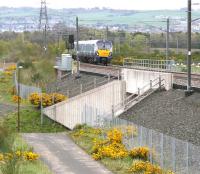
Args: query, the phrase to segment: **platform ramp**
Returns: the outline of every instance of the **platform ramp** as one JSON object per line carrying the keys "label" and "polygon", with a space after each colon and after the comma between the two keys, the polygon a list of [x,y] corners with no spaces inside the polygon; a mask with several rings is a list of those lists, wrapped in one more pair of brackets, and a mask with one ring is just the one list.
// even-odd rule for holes
{"label": "platform ramp", "polygon": [[111,82],[99,87],[69,99],[69,100],[62,102],[44,109],[43,112],[46,116],[70,129],[72,129],[78,124],[82,124],[86,123],[86,120],[90,120],[92,125],[94,125],[97,120],[97,119],[101,118],[106,117],[106,113],[113,113],[113,106],[120,105],[121,105],[124,100],[124,98],[126,94],[126,86],[125,81],[117,80],[115,80]]}

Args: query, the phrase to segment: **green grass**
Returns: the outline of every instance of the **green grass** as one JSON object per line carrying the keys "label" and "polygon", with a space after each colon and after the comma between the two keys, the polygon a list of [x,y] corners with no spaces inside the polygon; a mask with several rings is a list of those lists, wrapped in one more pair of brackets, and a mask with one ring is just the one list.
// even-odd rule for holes
{"label": "green grass", "polygon": [[11,103],[12,101],[12,90],[13,84],[12,77],[7,76],[6,78],[3,78],[2,74],[0,74],[0,103],[5,102]]}
{"label": "green grass", "polygon": [[[88,133],[82,136],[77,136],[77,132],[80,130],[75,130],[69,133],[70,137],[72,138],[74,142],[89,154],[91,155],[92,154],[92,150],[93,144],[94,139],[102,139],[101,135],[94,134],[93,131],[89,131],[93,129],[91,128],[90,128],[86,126],[86,127],[83,128],[84,132],[86,132]],[[117,174],[130,174],[128,171],[128,170],[133,162],[134,160],[129,157],[125,157],[127,158],[113,160],[113,159],[108,158],[104,158],[99,161],[101,163],[108,169],[114,173]]]}
{"label": "green grass", "polygon": [[[36,109],[31,107],[27,107],[27,108],[21,111],[20,114],[20,123],[21,121],[20,128],[20,132],[25,133],[50,133],[63,132],[68,130],[63,126],[55,122],[44,116],[44,120],[42,125],[41,122],[40,111]],[[4,126],[8,128],[10,130],[14,132],[16,132],[17,126],[17,113],[13,113],[4,119]]]}
{"label": "green grass", "polygon": [[[11,174],[11,165],[17,166],[18,170],[14,172],[12,171],[13,174],[52,174],[48,168],[43,162],[39,160],[30,162],[31,161],[15,161],[15,163],[12,159],[10,163],[0,164],[0,170],[0,174]],[[4,139],[4,144],[3,142],[0,146],[0,152],[7,153],[8,153],[12,151],[14,152],[18,150],[25,151],[32,151],[32,147],[29,147],[19,134],[17,134],[9,132],[8,136]],[[2,170],[4,171],[1,172],[1,169]]]}

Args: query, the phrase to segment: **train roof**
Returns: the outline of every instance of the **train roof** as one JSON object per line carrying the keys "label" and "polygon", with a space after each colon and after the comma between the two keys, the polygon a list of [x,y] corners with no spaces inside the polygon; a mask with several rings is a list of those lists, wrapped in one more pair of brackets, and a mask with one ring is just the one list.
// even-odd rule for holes
{"label": "train roof", "polygon": [[[79,41],[79,44],[95,44],[99,41],[104,41],[102,40],[86,40],[84,41]],[[75,43],[76,43],[76,42],[75,41]]]}

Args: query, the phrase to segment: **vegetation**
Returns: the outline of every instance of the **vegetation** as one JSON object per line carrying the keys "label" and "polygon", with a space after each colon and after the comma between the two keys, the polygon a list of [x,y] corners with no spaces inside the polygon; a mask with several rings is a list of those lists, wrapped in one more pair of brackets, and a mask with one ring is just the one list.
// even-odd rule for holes
{"label": "vegetation", "polygon": [[40,156],[32,151],[32,148],[28,146],[18,134],[11,132],[6,128],[4,126],[0,125],[0,153],[0,174],[25,174],[29,173],[36,174],[40,173],[41,174],[51,174],[51,173],[45,165],[39,160],[38,160]]}
{"label": "vegetation", "polygon": [[[67,129],[61,125],[53,121],[46,117],[44,117],[44,122],[45,123],[41,124],[41,118],[40,111],[31,107],[25,109],[20,112],[21,121],[20,128],[20,132],[25,133],[47,133],[62,132],[67,131]],[[10,131],[15,132],[16,132],[17,114],[18,113],[12,113],[7,117],[5,118],[3,123],[5,127],[7,127]]]}
{"label": "vegetation", "polygon": [[57,103],[61,102],[67,99],[67,97],[63,95],[58,93],[54,93],[48,94],[44,93],[40,94],[36,93],[32,93],[29,97],[29,99],[30,103],[37,107],[40,107],[41,106],[41,102],[42,102],[42,106],[45,107],[50,106]]}
{"label": "vegetation", "polygon": [[123,132],[121,127],[117,127],[112,129],[108,129],[92,128],[85,125],[79,125],[70,133],[69,133],[73,140],[96,160],[98,160],[114,173],[119,174],[136,174],[134,173],[141,174],[145,173],[152,174],[175,174],[171,171],[169,171],[162,169],[157,165],[152,165],[149,161],[149,156],[151,152],[153,156],[153,152],[147,147],[136,147],[129,151],[123,143],[122,139],[126,137],[127,139],[130,135],[137,136],[137,131],[135,127],[131,126],[123,127]]}

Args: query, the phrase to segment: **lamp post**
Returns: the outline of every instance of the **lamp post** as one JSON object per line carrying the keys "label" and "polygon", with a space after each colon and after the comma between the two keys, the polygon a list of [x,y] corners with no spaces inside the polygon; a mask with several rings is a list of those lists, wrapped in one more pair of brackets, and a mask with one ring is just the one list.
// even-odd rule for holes
{"label": "lamp post", "polygon": [[22,66],[18,66],[18,110],[17,123],[17,129],[19,133],[20,131],[20,71],[23,67]]}

